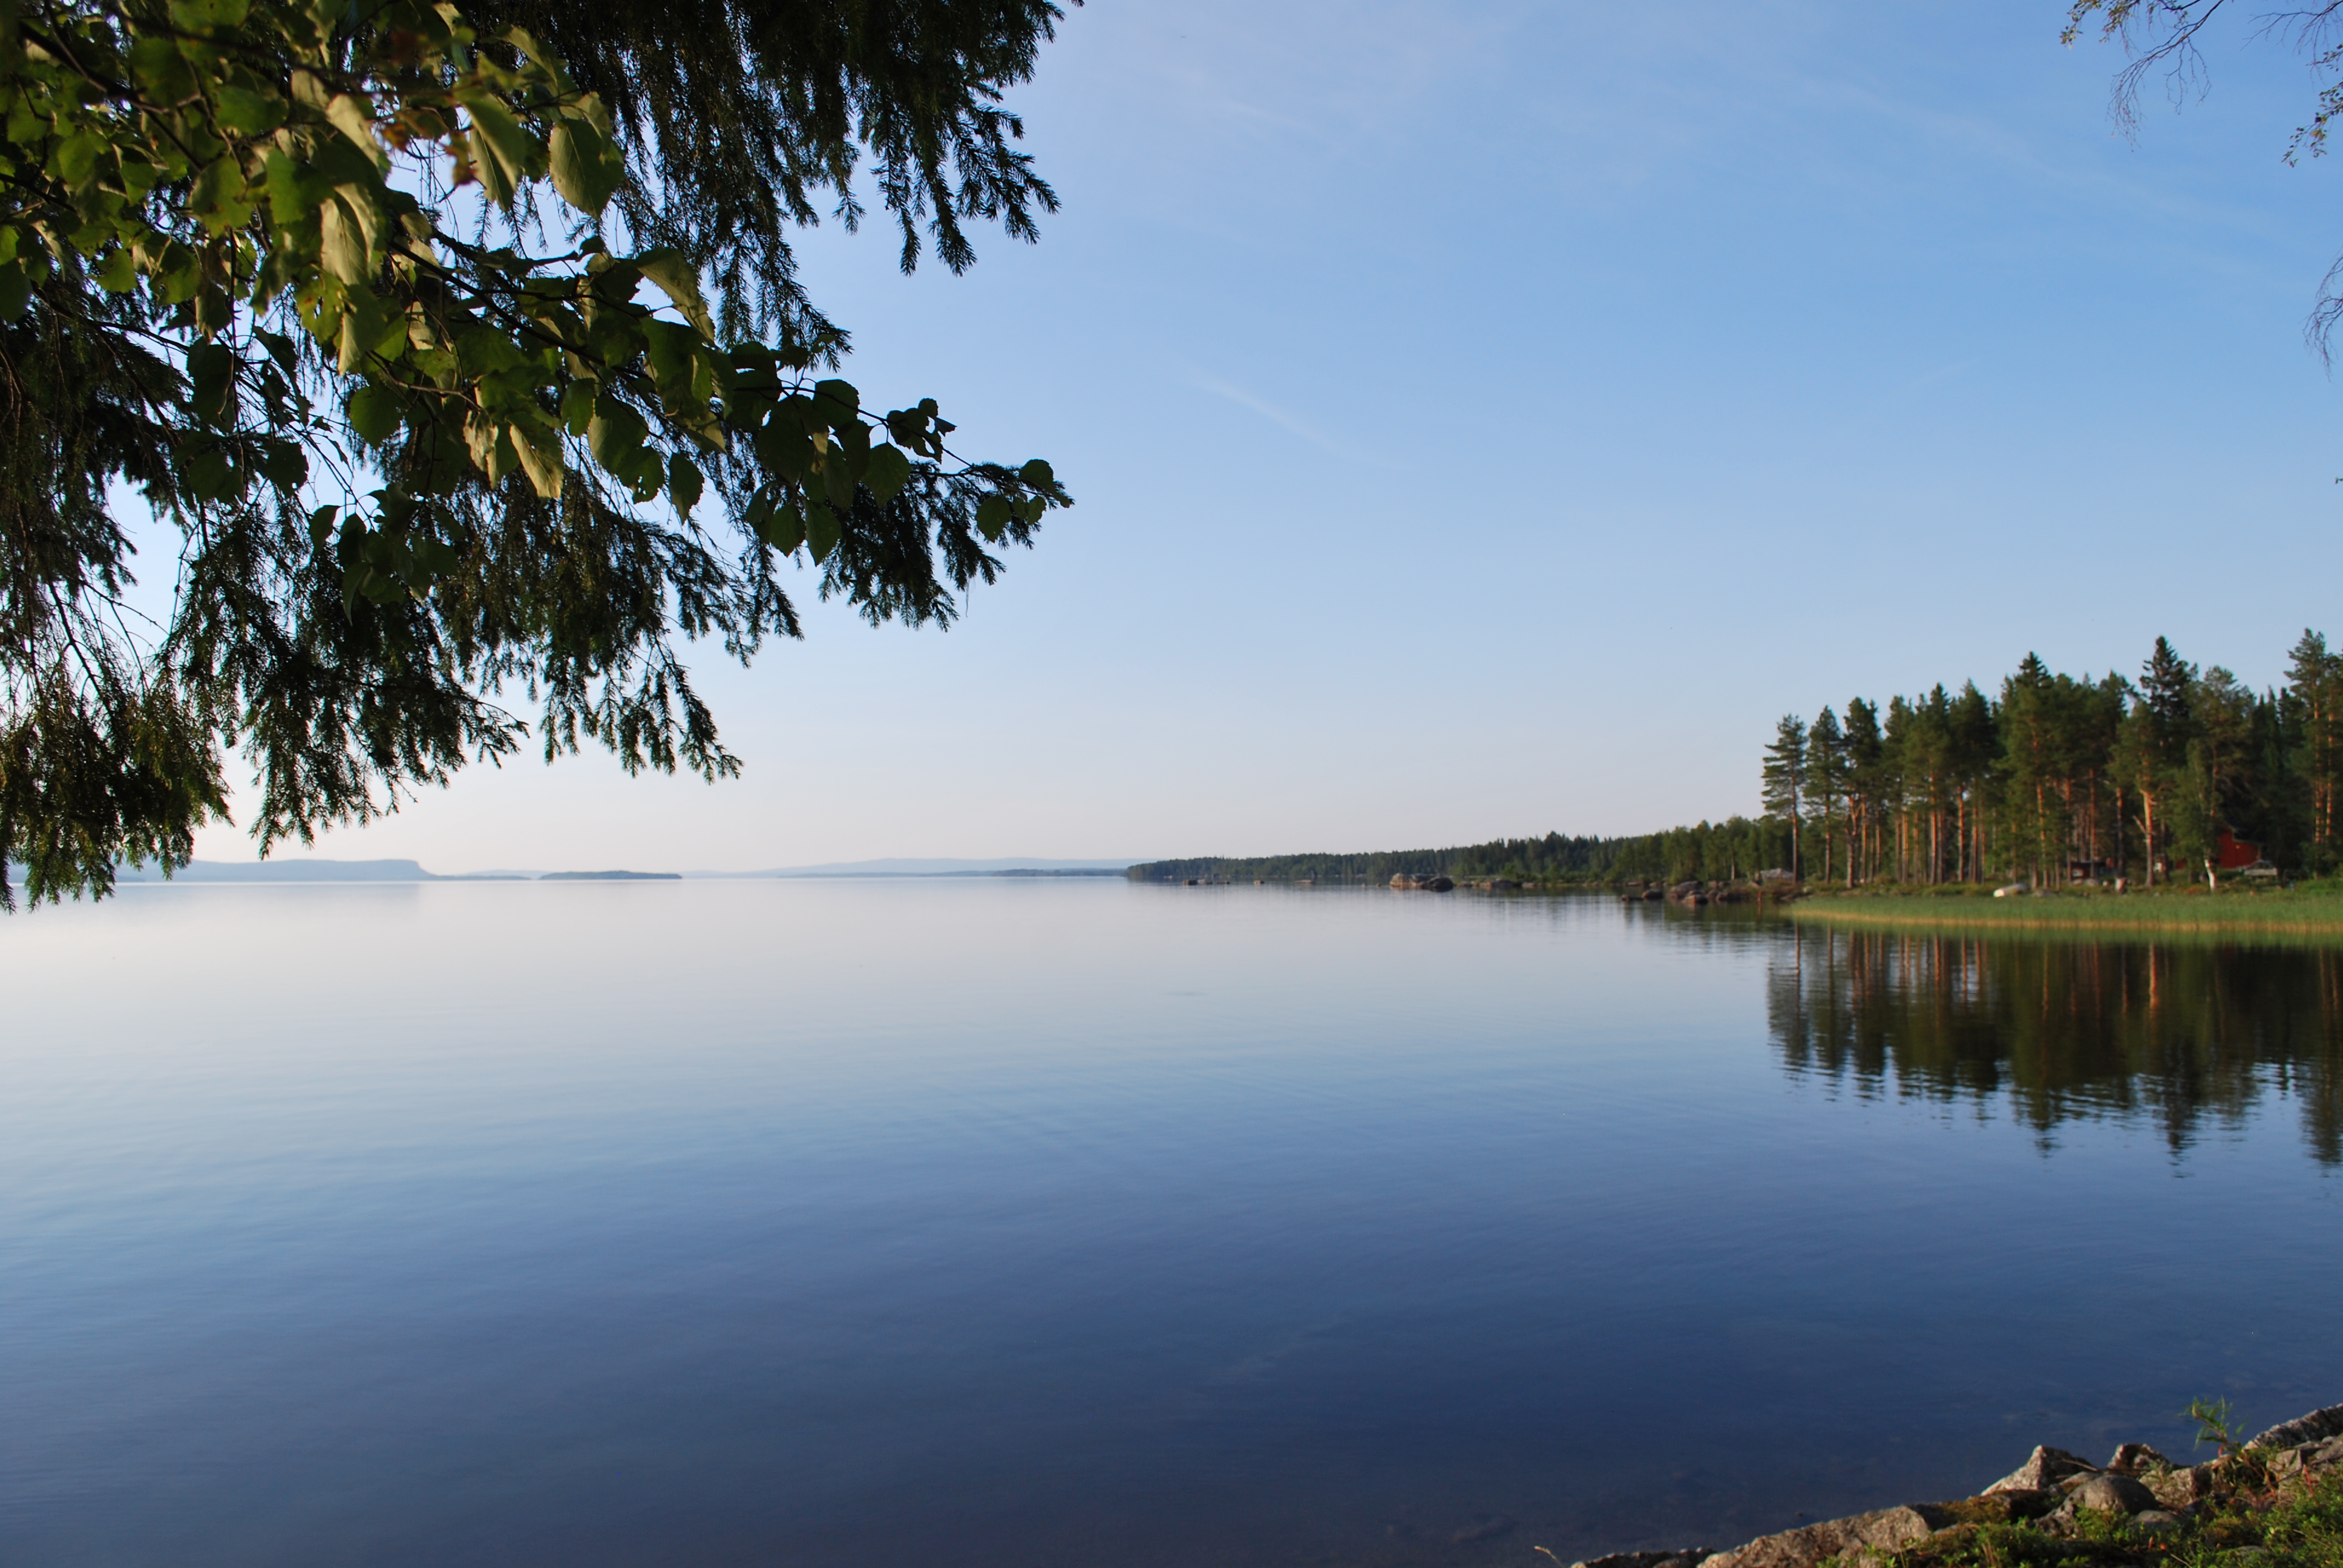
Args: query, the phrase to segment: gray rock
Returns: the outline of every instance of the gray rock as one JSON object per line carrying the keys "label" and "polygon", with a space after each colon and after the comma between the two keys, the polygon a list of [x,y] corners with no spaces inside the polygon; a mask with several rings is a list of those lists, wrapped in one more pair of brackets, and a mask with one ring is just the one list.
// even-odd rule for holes
{"label": "gray rock", "polygon": [[2322,1409],[2269,1429],[2250,1441],[2247,1447],[2291,1448],[2306,1442],[2343,1436],[2343,1404]]}
{"label": "gray rock", "polygon": [[2213,1479],[2210,1465],[2197,1465],[2149,1475],[2143,1480],[2165,1509],[2186,1509],[2209,1493]]}
{"label": "gray rock", "polygon": [[2091,1508],[2105,1513],[2129,1515],[2157,1508],[2158,1501],[2150,1490],[2131,1476],[2103,1473],[2089,1476],[2070,1493],[2070,1502],[2077,1508]]}
{"label": "gray rock", "polygon": [[2140,1478],[2155,1471],[2178,1469],[2175,1462],[2151,1446],[2142,1443],[2124,1443],[2117,1448],[2105,1469],[2116,1474]]}
{"label": "gray rock", "polygon": [[2041,1490],[2053,1487],[2069,1477],[2095,1473],[2094,1467],[2078,1456],[2067,1452],[2046,1446],[2037,1446],[2026,1462],[2016,1471],[1985,1489],[1985,1496],[2007,1492]]}
{"label": "gray rock", "polygon": [[2285,1479],[2306,1473],[2318,1473],[2343,1463],[2343,1435],[2323,1440],[2308,1441],[2281,1451],[2269,1458],[2268,1468],[2273,1475]]}
{"label": "gray rock", "polygon": [[1876,1511],[1763,1537],[1735,1549],[1707,1557],[1701,1568],[1807,1568],[1825,1559],[1865,1549],[1888,1553],[1911,1544],[1957,1521],[1954,1513],[1933,1504],[1914,1504]]}
{"label": "gray rock", "polygon": [[2153,1534],[2162,1534],[2173,1533],[2184,1527],[2186,1522],[2177,1513],[2160,1509],[2147,1509],[2134,1515],[2131,1522],[2133,1528]]}

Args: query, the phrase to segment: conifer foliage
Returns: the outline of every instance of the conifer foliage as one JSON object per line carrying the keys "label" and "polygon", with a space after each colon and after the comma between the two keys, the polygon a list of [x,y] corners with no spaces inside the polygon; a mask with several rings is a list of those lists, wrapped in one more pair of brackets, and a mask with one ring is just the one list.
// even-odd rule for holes
{"label": "conifer foliage", "polygon": [[1868,881],[1938,883],[2016,877],[2040,887],[2125,876],[2144,886],[2172,880],[2219,883],[2223,834],[2290,873],[2327,873],[2343,864],[2343,826],[2336,813],[2343,776],[2343,659],[2308,629],[2291,653],[2286,684],[2257,694],[2219,666],[2198,668],[2159,637],[2135,682],[2114,673],[2096,679],[2055,673],[2030,653],[1989,699],[1974,683],[1889,700],[1885,710],[1860,697],[1848,703],[1845,723],[1827,707],[1805,729],[1804,778],[1788,780],[1795,719],[1785,720],[1761,769],[1770,818],[1787,829],[1794,799],[1807,822],[1806,848],[1790,862],[1806,877],[1852,887]]}
{"label": "conifer foliage", "polygon": [[[1068,497],[1047,463],[968,460],[932,398],[880,414],[836,374],[848,340],[798,286],[788,234],[822,214],[860,221],[854,178],[863,155],[910,267],[926,242],[956,271],[972,259],[971,221],[1028,238],[1055,199],[1021,152],[1000,92],[1026,75],[1060,13],[1044,0],[841,0],[479,8],[408,0],[15,0],[0,20],[0,904],[17,861],[34,900],[106,890],[121,859],[185,863],[196,827],[225,813],[227,750],[241,747],[262,782],[254,827],[262,846],[396,809],[402,793],[518,749],[530,727],[498,703],[524,698],[547,757],[592,739],[635,769],[738,771],[679,656],[679,641],[708,638],[744,662],[767,637],[799,631],[779,568],[799,560],[871,621],[940,622]],[[133,610],[131,528],[142,506],[181,537],[173,610],[157,624]]]}

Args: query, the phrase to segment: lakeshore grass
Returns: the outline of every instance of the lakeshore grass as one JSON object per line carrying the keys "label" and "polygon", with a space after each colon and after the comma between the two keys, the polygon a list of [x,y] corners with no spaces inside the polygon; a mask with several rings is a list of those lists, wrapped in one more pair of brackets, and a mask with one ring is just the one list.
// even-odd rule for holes
{"label": "lakeshore grass", "polygon": [[2234,889],[2216,892],[2200,888],[2126,892],[2076,891],[1996,898],[1981,888],[1915,888],[1814,893],[1787,905],[1792,919],[1834,926],[1896,927],[1908,930],[2135,932],[2145,935],[2287,935],[2343,939],[2343,882],[2327,880],[2281,889]]}

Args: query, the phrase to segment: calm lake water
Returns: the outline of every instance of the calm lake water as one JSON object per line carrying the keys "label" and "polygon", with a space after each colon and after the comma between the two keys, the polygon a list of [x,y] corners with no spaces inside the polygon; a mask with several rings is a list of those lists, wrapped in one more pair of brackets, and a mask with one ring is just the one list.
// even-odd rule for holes
{"label": "calm lake water", "polygon": [[2257,1427],[2343,1396],[2343,951],[1831,937],[1601,900],[979,880],[148,889],[0,924],[0,1560],[11,1564],[1515,1564],[1662,1544],[1725,1544],[1812,1516],[1975,1491],[2045,1441],[2097,1454],[2136,1436],[2187,1453],[2187,1401],[2226,1394]]}

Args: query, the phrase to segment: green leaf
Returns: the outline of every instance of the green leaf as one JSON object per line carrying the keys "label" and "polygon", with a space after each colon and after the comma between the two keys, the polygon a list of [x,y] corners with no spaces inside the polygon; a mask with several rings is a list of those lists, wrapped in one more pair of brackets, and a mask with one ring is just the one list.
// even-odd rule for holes
{"label": "green leaf", "polygon": [[699,502],[704,488],[704,477],[698,467],[679,452],[670,458],[668,470],[668,487],[671,501],[679,513],[688,517]]}
{"label": "green leaf", "polygon": [[306,457],[297,442],[278,439],[266,444],[257,466],[262,475],[277,489],[287,492],[297,489],[307,478],[308,467]]}
{"label": "green leaf", "polygon": [[133,74],[151,101],[165,106],[178,106],[196,95],[196,84],[187,60],[170,38],[148,35],[135,41],[127,54]]}
{"label": "green leaf", "polygon": [[704,338],[714,337],[713,323],[701,293],[698,271],[685,256],[672,249],[657,248],[632,258],[634,266],[661,289]]}
{"label": "green leaf", "polygon": [[54,155],[60,176],[70,185],[79,185],[94,172],[99,154],[105,149],[105,141],[95,130],[85,127],[75,131],[56,146]]}
{"label": "green leaf", "polygon": [[656,450],[645,447],[637,451],[625,463],[619,477],[627,482],[636,500],[639,502],[649,501],[665,487],[666,468]]}
{"label": "green leaf", "polygon": [[1051,465],[1043,459],[1034,458],[1025,463],[1019,471],[1020,477],[1027,484],[1038,489],[1046,489],[1054,484],[1054,476]]}
{"label": "green leaf", "polygon": [[885,422],[890,437],[897,444],[924,455],[929,454],[929,413],[922,409],[893,410],[885,416]]}
{"label": "green leaf", "polygon": [[207,279],[199,286],[194,304],[194,314],[198,331],[207,337],[226,330],[234,319],[234,302],[224,289]]}
{"label": "green leaf", "polygon": [[789,479],[802,479],[809,470],[815,456],[811,443],[793,418],[773,417],[756,435],[754,445],[756,456],[766,469]]}
{"label": "green leaf", "polygon": [[265,328],[255,328],[254,335],[263,345],[270,356],[288,375],[297,373],[299,366],[297,349],[292,339],[282,334]]}
{"label": "green leaf", "polygon": [[226,233],[248,224],[254,208],[241,167],[234,157],[222,156],[207,166],[198,176],[190,194],[189,207],[208,230],[216,235]]}
{"label": "green leaf", "polygon": [[806,508],[807,539],[816,564],[823,563],[837,547],[840,538],[839,516],[830,507],[809,501]]}
{"label": "green leaf", "polygon": [[197,499],[208,501],[225,498],[236,489],[235,472],[224,453],[216,449],[208,449],[196,454],[185,464],[184,476],[186,487]]}
{"label": "green leaf", "polygon": [[216,95],[216,115],[222,128],[233,134],[256,138],[270,135],[286,123],[288,105],[274,92],[256,91],[226,85],[217,89]]}
{"label": "green leaf", "polygon": [[820,468],[823,487],[831,504],[842,511],[851,507],[856,483],[850,466],[840,454],[832,453],[824,458]]}
{"label": "green leaf", "polygon": [[544,150],[538,142],[525,129],[502,101],[486,94],[468,95],[465,102],[473,122],[470,142],[477,160],[485,151],[504,176],[508,190],[517,187]]}
{"label": "green leaf", "polygon": [[988,540],[999,541],[1011,519],[1011,508],[1007,498],[999,493],[984,495],[976,508],[976,522],[979,529]]}
{"label": "green leaf", "polygon": [[14,320],[22,314],[30,298],[31,283],[21,262],[12,260],[0,266],[0,319]]}
{"label": "green leaf", "polygon": [[397,396],[388,388],[370,382],[362,384],[349,395],[345,410],[351,427],[362,439],[370,444],[379,444],[387,439],[401,425],[404,415]]}
{"label": "green leaf", "polygon": [[166,242],[153,266],[153,276],[166,302],[176,306],[184,304],[194,297],[203,284],[202,257],[190,246],[176,239]]}
{"label": "green leaf", "polygon": [[895,446],[881,444],[872,448],[862,481],[879,505],[884,508],[900,494],[911,477],[912,467],[908,457]]}
{"label": "green leaf", "polygon": [[561,494],[566,469],[559,435],[533,419],[515,419],[509,427],[509,437],[522,467],[539,498],[553,499]]}
{"label": "green leaf", "polygon": [[859,412],[859,391],[852,384],[835,378],[819,381],[814,387],[814,406],[817,416],[829,427],[843,435],[850,427],[861,426]]}
{"label": "green leaf", "polygon": [[328,201],[319,208],[321,240],[320,259],[327,272],[347,284],[360,285],[367,281],[373,274],[363,230],[338,199]]}
{"label": "green leaf", "polygon": [[136,286],[136,277],[135,264],[131,252],[126,246],[116,246],[107,256],[105,261],[94,270],[93,276],[100,286],[114,294],[126,294]]}
{"label": "green leaf", "polygon": [[590,216],[598,216],[609,202],[620,180],[624,167],[614,147],[590,124],[571,120],[558,125],[549,135],[548,146],[550,176],[557,189],[568,203]]}
{"label": "green leaf", "polygon": [[647,365],[660,398],[670,411],[680,412],[692,402],[696,347],[700,340],[691,329],[669,322],[651,320],[642,323],[647,343]]}
{"label": "green leaf", "polygon": [[266,175],[273,220],[281,227],[292,227],[314,217],[330,188],[321,180],[307,176],[292,158],[280,149],[271,149],[266,161]]}
{"label": "green leaf", "polygon": [[357,372],[403,317],[396,317],[382,303],[363,286],[346,289],[337,340],[337,367],[345,376]]}
{"label": "green leaf", "polygon": [[344,94],[334,96],[327,106],[327,116],[329,122],[379,170],[387,169],[388,159],[373,130],[371,106],[361,95]]}
{"label": "green leaf", "polygon": [[171,0],[168,9],[172,20],[180,27],[189,30],[199,30],[216,27],[234,27],[245,21],[249,10],[249,0]]}
{"label": "green leaf", "polygon": [[384,216],[377,200],[375,190],[357,182],[347,182],[335,186],[338,206],[349,222],[355,225],[358,242],[364,249],[369,274],[377,266],[383,253],[382,236]]}
{"label": "green leaf", "polygon": [[218,343],[200,342],[188,347],[186,362],[191,387],[191,407],[199,419],[216,426],[226,426],[233,407],[232,390],[237,358],[228,347]]}
{"label": "green leaf", "polygon": [[580,380],[571,382],[563,391],[561,404],[561,417],[564,427],[572,437],[584,437],[594,416],[597,388],[593,382]]}
{"label": "green leaf", "polygon": [[858,480],[863,477],[871,457],[870,427],[858,418],[850,421],[837,432],[839,448],[845,454],[850,470]]}
{"label": "green leaf", "polygon": [[614,398],[605,396],[598,400],[588,431],[588,449],[596,462],[623,480],[628,477],[627,467],[648,436],[648,425],[635,410]]}
{"label": "green leaf", "polygon": [[770,491],[760,493],[758,504],[762,510],[752,505],[750,525],[768,545],[783,554],[792,553],[805,543],[807,533],[805,516],[795,498],[784,495],[776,505],[770,498]]}

